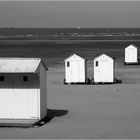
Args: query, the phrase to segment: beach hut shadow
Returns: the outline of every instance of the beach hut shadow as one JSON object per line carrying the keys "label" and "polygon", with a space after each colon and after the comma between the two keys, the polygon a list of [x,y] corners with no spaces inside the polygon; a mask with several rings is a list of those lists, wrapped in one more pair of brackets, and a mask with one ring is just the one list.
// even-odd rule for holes
{"label": "beach hut shadow", "polygon": [[41,127],[39,126],[45,125],[45,124],[50,122],[53,118],[57,117],[61,117],[66,115],[67,113],[68,115],[68,110],[62,110],[58,109],[60,110],[56,109],[47,109],[47,114],[45,118],[34,124],[34,126]]}
{"label": "beach hut shadow", "polygon": [[17,127],[24,128],[37,127],[38,128],[46,124],[47,123],[49,123],[53,118],[57,117],[61,117],[66,115],[67,113],[68,115],[68,110],[62,110],[58,109],[60,110],[56,109],[47,109],[47,113],[46,117],[45,117],[37,122],[33,124],[26,124],[22,123],[24,124],[13,123],[9,124],[11,123],[7,124],[9,123],[5,124],[0,124],[0,127]]}

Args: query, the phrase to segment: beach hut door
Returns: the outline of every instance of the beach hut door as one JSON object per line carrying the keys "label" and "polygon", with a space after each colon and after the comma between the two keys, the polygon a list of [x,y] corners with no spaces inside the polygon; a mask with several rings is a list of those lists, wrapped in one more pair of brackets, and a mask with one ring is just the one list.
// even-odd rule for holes
{"label": "beach hut door", "polygon": [[99,62],[99,71],[100,75],[99,73],[100,77],[100,81],[103,82],[108,82],[108,80],[110,76],[109,71],[110,73],[110,68],[109,70],[110,66],[110,65],[108,61],[106,60],[102,60],[100,61]]}
{"label": "beach hut door", "polygon": [[130,51],[131,55],[132,59],[131,57],[132,61],[136,62],[137,60],[137,53],[135,49],[131,49],[131,53]]}
{"label": "beach hut door", "polygon": [[70,65],[71,73],[71,82],[78,82],[79,80],[79,69],[78,62],[76,61],[72,61]]}

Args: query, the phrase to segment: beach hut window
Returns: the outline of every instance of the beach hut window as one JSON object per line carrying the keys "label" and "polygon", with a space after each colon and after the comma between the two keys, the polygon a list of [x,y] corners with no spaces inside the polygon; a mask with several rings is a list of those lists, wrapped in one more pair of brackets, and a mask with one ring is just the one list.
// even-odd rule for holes
{"label": "beach hut window", "polygon": [[98,61],[96,61],[96,67],[98,67]]}
{"label": "beach hut window", "polygon": [[4,76],[0,76],[0,81],[4,81]]}
{"label": "beach hut window", "polygon": [[67,67],[70,67],[70,62],[67,62]]}
{"label": "beach hut window", "polygon": [[28,77],[27,76],[23,76],[23,81],[26,82],[28,81]]}

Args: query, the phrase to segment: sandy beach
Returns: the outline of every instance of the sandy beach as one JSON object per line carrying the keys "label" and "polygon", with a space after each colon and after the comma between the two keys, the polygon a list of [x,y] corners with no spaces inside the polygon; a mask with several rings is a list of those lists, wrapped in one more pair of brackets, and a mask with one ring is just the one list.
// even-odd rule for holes
{"label": "sandy beach", "polygon": [[[45,0],[41,1],[37,0],[21,0],[17,1],[13,0],[2,0],[0,3],[0,60],[2,60],[0,64],[0,112],[0,139],[140,139],[140,1],[117,0],[87,0]],[[67,65],[68,73],[68,79],[70,73],[74,73],[71,79],[75,80],[71,82],[84,82],[83,59],[87,64],[87,77],[86,82],[91,84],[63,84],[69,81],[65,77],[65,64]],[[83,58],[77,57],[70,59],[65,59],[74,54],[77,54]],[[97,82],[112,82],[114,77],[114,83],[102,84],[97,84]],[[134,61],[137,65],[124,65]],[[83,61],[77,63],[76,58]],[[95,75],[103,81],[98,81]],[[106,72],[101,72],[106,68]],[[47,104],[46,101],[46,93],[47,95]],[[46,79],[46,72],[47,74],[47,82]]]}
{"label": "sandy beach", "polygon": [[[54,115],[50,121],[44,125],[38,128],[16,128],[0,127],[0,138],[11,138],[13,139],[20,138],[24,139],[29,138],[29,139],[36,138],[40,139],[44,138],[49,139],[68,139],[72,138],[89,139],[91,138],[94,139],[98,138],[103,139],[124,139],[132,138],[130,139],[140,138],[140,101],[140,65],[132,66],[124,66],[123,63],[123,50],[126,45],[130,43],[136,43],[134,42],[129,42],[113,43],[107,42],[109,43],[91,43],[90,45],[85,43],[81,45],[82,44],[66,44],[61,43],[56,45],[56,43],[50,44],[37,44],[35,47],[34,44],[8,45],[0,44],[0,53],[3,57],[7,56],[5,55],[18,57],[23,55],[27,57],[42,57],[47,65],[49,70],[48,73],[48,85],[47,83],[48,91],[47,95],[48,105],[48,109],[53,111]],[[107,53],[116,58],[115,61],[115,77],[122,80],[122,84],[102,85],[63,85],[64,73],[64,61],[62,60],[74,52],[75,52],[88,59],[88,77],[91,78],[93,77],[93,58],[99,54],[103,52]],[[112,49],[113,44],[120,46]],[[137,42],[136,45],[140,45]]]}

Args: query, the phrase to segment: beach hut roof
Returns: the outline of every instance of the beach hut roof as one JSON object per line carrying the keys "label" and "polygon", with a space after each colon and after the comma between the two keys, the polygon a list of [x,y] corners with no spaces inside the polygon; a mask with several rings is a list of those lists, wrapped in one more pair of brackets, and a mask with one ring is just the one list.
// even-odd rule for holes
{"label": "beach hut roof", "polygon": [[69,60],[71,57],[75,56],[81,59],[85,60],[87,60],[78,55],[74,53],[75,54],[70,55],[69,57],[64,60],[65,61]]}
{"label": "beach hut roof", "polygon": [[[41,61],[41,59],[39,58],[0,58],[0,73],[30,73],[34,72],[32,73],[36,72],[37,69]],[[43,64],[45,67],[47,71],[47,67]]]}
{"label": "beach hut roof", "polygon": [[113,59],[115,59],[109,56],[104,53],[94,58],[94,60],[100,58],[102,56],[109,57],[107,58]]}
{"label": "beach hut roof", "polygon": [[138,48],[136,45],[132,44],[126,47],[127,48],[131,47]]}

